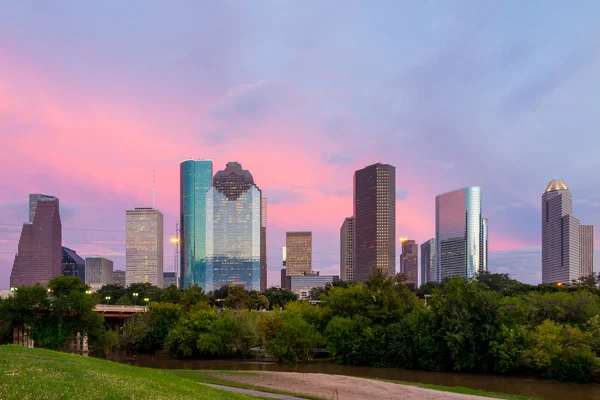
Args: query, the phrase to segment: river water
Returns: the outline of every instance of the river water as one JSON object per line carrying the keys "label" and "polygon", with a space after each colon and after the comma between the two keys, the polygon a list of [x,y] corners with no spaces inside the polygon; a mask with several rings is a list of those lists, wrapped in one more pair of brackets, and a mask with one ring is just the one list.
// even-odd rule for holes
{"label": "river water", "polygon": [[561,400],[570,399],[585,400],[600,399],[600,384],[572,384],[527,377],[490,375],[461,373],[446,373],[386,368],[378,368],[341,365],[326,361],[294,365],[281,365],[276,363],[247,360],[198,360],[176,359],[163,355],[150,356],[144,355],[127,356],[121,352],[115,352],[106,357],[111,360],[143,367],[167,369],[210,370],[247,370],[316,373],[343,375],[358,377],[387,379],[451,386],[457,386],[488,391],[521,395],[550,400]]}

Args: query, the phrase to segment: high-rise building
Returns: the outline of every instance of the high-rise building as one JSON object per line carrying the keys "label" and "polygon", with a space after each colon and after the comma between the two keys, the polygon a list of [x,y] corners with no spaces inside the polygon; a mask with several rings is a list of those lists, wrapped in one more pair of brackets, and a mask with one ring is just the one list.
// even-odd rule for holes
{"label": "high-rise building", "polygon": [[82,279],[83,282],[85,282],[85,260],[81,257],[73,250],[62,246],[62,276],[77,276]]}
{"label": "high-rise building", "polygon": [[402,249],[402,253],[400,259],[400,273],[405,275],[407,279],[406,283],[415,287],[418,287],[418,244],[413,240],[409,240],[403,237],[401,241]]}
{"label": "high-rise building", "polygon": [[438,281],[437,277],[436,264],[436,257],[435,253],[436,249],[434,237],[421,245],[421,285],[431,281]]}
{"label": "high-rise building", "polygon": [[29,197],[29,222],[32,223],[35,215],[38,202],[41,199],[47,200],[51,200],[54,199],[58,201],[57,197],[41,194],[30,194]]}
{"label": "high-rise building", "polygon": [[283,289],[289,289],[287,283],[287,274],[286,269],[284,266],[281,270],[280,275],[280,287]]}
{"label": "high-rise building", "polygon": [[580,277],[588,277],[594,273],[594,229],[593,225],[581,225],[580,230],[580,271],[579,273]]}
{"label": "high-rise building", "polygon": [[482,264],[480,270],[484,272],[488,272],[488,218],[482,218],[482,244],[483,242],[482,251],[483,251],[482,258]]}
{"label": "high-rise building", "polygon": [[436,196],[436,268],[438,272],[438,282],[448,277],[459,276],[472,279],[477,273],[484,271],[484,250],[481,187],[473,186]]}
{"label": "high-rise building", "polygon": [[206,236],[207,240],[206,253],[207,259],[206,280],[200,284],[206,292],[211,291],[226,285],[235,285],[242,286],[248,290],[261,290],[261,191],[254,183],[253,177],[248,170],[243,170],[241,164],[234,162],[228,162],[224,170],[218,171],[215,175],[213,181],[214,186],[208,191],[207,202],[207,229]]}
{"label": "high-rise building", "polygon": [[59,210],[59,201],[55,198],[40,198],[37,203],[34,217],[32,222],[23,224],[22,230],[10,278],[10,287],[30,286],[39,283],[45,286],[53,278],[62,274],[62,228]]}
{"label": "high-rise building", "polygon": [[203,285],[206,281],[207,209],[207,193],[212,188],[213,167],[212,160],[184,160],[180,166],[180,215],[181,237],[180,247],[181,253],[181,271],[179,275],[181,280],[181,287],[186,288],[194,284]]}
{"label": "high-rise building", "polygon": [[312,232],[286,232],[286,262],[287,276],[300,276],[312,273]]}
{"label": "high-rise building", "polygon": [[580,221],[572,215],[572,199],[570,191],[562,180],[552,180],[542,195],[542,283],[553,283],[560,282],[569,283],[573,280],[577,280],[580,276]]}
{"label": "high-rise building", "polygon": [[109,284],[113,284],[113,261],[107,259],[99,256],[85,258],[86,279],[85,283],[89,285],[94,291],[98,290],[103,286]]}
{"label": "high-rise building", "polygon": [[171,285],[176,285],[176,279],[175,272],[163,272],[163,288],[167,288]]}
{"label": "high-rise building", "polygon": [[388,276],[395,275],[395,257],[396,251],[395,234],[395,167],[390,165],[377,163],[354,172],[354,250],[355,254],[354,261],[354,281],[365,282],[375,270],[380,269]]}
{"label": "high-rise building", "polygon": [[113,270],[113,284],[118,285],[123,287],[127,287],[126,282],[126,271],[120,270]]}
{"label": "high-rise building", "polygon": [[163,214],[159,211],[151,207],[145,208],[137,208],[126,211],[126,285],[128,286],[134,283],[149,283],[155,286],[162,287],[163,281]]}
{"label": "high-rise building", "polygon": [[334,282],[339,280],[339,276],[329,276],[321,275],[318,273],[312,273],[300,276],[290,276],[286,278],[289,284],[289,290],[298,295],[300,300],[305,300],[309,298],[310,291],[315,288],[324,288],[328,284],[332,285]]}
{"label": "high-rise building", "polygon": [[340,230],[340,279],[344,281],[354,281],[354,217],[347,217],[345,220]]}
{"label": "high-rise building", "polygon": [[265,291],[267,288],[267,223],[267,199],[262,197],[261,202],[261,226],[260,230],[261,236],[261,250],[260,261],[261,265],[260,286],[260,291]]}

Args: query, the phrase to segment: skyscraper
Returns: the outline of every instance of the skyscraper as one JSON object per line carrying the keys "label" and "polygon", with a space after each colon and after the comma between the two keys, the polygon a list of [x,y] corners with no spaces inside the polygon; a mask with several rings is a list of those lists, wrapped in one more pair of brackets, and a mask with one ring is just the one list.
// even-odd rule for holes
{"label": "skyscraper", "polygon": [[481,186],[472,186],[436,196],[436,268],[438,272],[437,280],[441,281],[446,278],[456,276],[471,278],[476,274],[484,270],[484,249]]}
{"label": "skyscraper", "polygon": [[29,222],[32,223],[34,218],[38,202],[41,199],[47,200],[51,200],[54,199],[58,201],[57,197],[41,194],[30,194],[29,197]]}
{"label": "skyscraper", "polygon": [[580,277],[588,277],[594,273],[594,243],[593,245],[594,237],[594,229],[593,225],[581,225],[580,236],[580,271],[579,273]]}
{"label": "skyscraper", "polygon": [[73,250],[62,246],[62,276],[77,276],[82,279],[83,282],[85,282],[85,260],[81,257]]}
{"label": "skyscraper", "polygon": [[286,264],[287,276],[300,276],[312,273],[312,232],[286,232]]}
{"label": "skyscraper", "polygon": [[409,240],[402,237],[401,245],[402,243],[402,253],[400,259],[400,273],[405,274],[407,279],[406,283],[418,287],[418,244],[413,240]]}
{"label": "skyscraper", "polygon": [[376,269],[381,269],[386,275],[391,276],[395,274],[395,257],[396,251],[395,234],[395,167],[390,165],[377,163],[354,172],[354,230],[355,234],[354,249],[355,253],[354,262],[354,280],[360,282],[366,281]]}
{"label": "skyscraper", "polygon": [[340,230],[340,279],[344,281],[352,281],[354,278],[354,217],[347,217],[345,220]]}
{"label": "skyscraper", "polygon": [[550,283],[561,282],[568,283],[580,277],[580,221],[572,215],[572,200],[570,191],[562,180],[552,180],[542,195],[542,283]]}
{"label": "skyscraper", "polygon": [[35,208],[35,213],[32,223],[24,223],[18,245],[18,252],[15,258],[10,278],[10,287],[16,287],[33,285],[38,282],[43,285],[47,285],[48,281],[62,273],[62,227],[59,210],[59,200],[55,198],[40,198]]}
{"label": "skyscraper", "polygon": [[482,262],[480,270],[484,272],[488,272],[488,218],[482,218],[482,244],[483,242],[482,251]]}
{"label": "skyscraper", "polygon": [[181,269],[180,278],[182,287],[186,288],[194,284],[203,285],[206,281],[207,205],[207,194],[212,186],[213,165],[211,160],[185,160],[180,165],[180,215],[181,237]]}
{"label": "skyscraper", "polygon": [[421,285],[431,281],[438,281],[437,277],[436,262],[436,257],[435,253],[436,249],[434,237],[421,245]]}
{"label": "skyscraper", "polygon": [[126,282],[126,271],[120,270],[113,270],[113,284],[118,285],[123,287],[127,287]]}
{"label": "skyscraper", "polygon": [[113,261],[112,261],[100,256],[93,256],[85,259],[86,279],[85,283],[89,285],[94,290],[98,290],[103,286],[109,284],[113,284],[114,280],[113,275]]}
{"label": "skyscraper", "polygon": [[163,214],[159,211],[151,207],[145,208],[137,208],[126,211],[126,286],[136,283],[143,283],[147,282],[155,286],[162,287],[163,283]]}
{"label": "skyscraper", "polygon": [[261,236],[261,256],[260,254],[261,264],[260,290],[264,292],[267,288],[267,223],[267,199],[262,197],[261,202],[261,226],[260,230]]}
{"label": "skyscraper", "polygon": [[209,190],[207,195],[206,252],[206,277],[204,282],[199,283],[206,292],[214,290],[226,285],[239,285],[248,290],[261,290],[261,191],[254,183],[252,175],[237,162],[229,162],[224,170],[218,171],[215,175],[213,181],[214,187]]}

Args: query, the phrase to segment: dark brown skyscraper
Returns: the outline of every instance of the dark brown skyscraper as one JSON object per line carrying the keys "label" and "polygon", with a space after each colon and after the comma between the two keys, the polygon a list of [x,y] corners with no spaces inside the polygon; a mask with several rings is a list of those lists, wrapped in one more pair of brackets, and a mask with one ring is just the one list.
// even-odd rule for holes
{"label": "dark brown skyscraper", "polygon": [[39,198],[32,223],[24,223],[18,246],[18,252],[15,258],[10,278],[10,287],[30,286],[39,283],[46,286],[49,280],[61,274],[62,270],[62,227],[59,212],[59,201],[55,198],[49,199]]}
{"label": "dark brown skyscraper", "polygon": [[402,244],[402,253],[400,259],[400,273],[405,274],[407,278],[407,283],[418,287],[418,246],[414,240],[407,240],[403,237]]}
{"label": "dark brown skyscraper", "polygon": [[355,236],[354,281],[365,282],[376,269],[381,269],[388,276],[395,275],[395,189],[395,167],[390,165],[377,163],[355,172],[354,177],[354,222]]}
{"label": "dark brown skyscraper", "polygon": [[579,275],[582,277],[588,277],[594,273],[594,232],[593,225],[580,225],[580,270]]}
{"label": "dark brown skyscraper", "polygon": [[267,198],[261,198],[261,226],[260,230],[261,242],[260,265],[260,290],[264,292],[267,288]]}

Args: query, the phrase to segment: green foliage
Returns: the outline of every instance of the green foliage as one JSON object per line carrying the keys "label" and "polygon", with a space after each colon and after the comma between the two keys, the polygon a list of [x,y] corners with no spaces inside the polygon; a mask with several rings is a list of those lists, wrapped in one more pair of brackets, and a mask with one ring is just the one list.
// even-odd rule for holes
{"label": "green foliage", "polygon": [[600,354],[600,315],[596,315],[587,321],[584,326],[584,330],[589,333],[590,339],[589,344],[592,350],[596,355]]}
{"label": "green foliage", "polygon": [[490,343],[490,349],[489,354],[492,358],[493,371],[499,373],[503,373],[517,368],[522,359],[526,344],[527,330],[525,326],[521,325],[517,325],[509,328],[505,325],[501,325],[494,338]]}
{"label": "green foliage", "polygon": [[168,288],[164,289],[160,297],[160,302],[164,302],[176,304],[180,304],[182,299],[182,290],[179,289],[175,284],[171,284]]}
{"label": "green foliage", "polygon": [[109,284],[101,287],[99,291],[97,292],[100,304],[117,304],[117,301],[121,298],[126,295],[126,289],[119,285],[113,284]]}
{"label": "green foliage", "polygon": [[297,300],[298,296],[294,293],[288,290],[273,287],[264,291],[263,294],[267,299],[271,308],[274,309],[283,308],[288,302]]}
{"label": "green foliage", "polygon": [[125,325],[123,331],[123,335],[121,339],[121,344],[130,349],[143,352],[153,352],[162,348],[164,342],[171,329],[178,324],[183,315],[183,311],[181,306],[177,304],[150,302],[148,312],[135,314]]}

